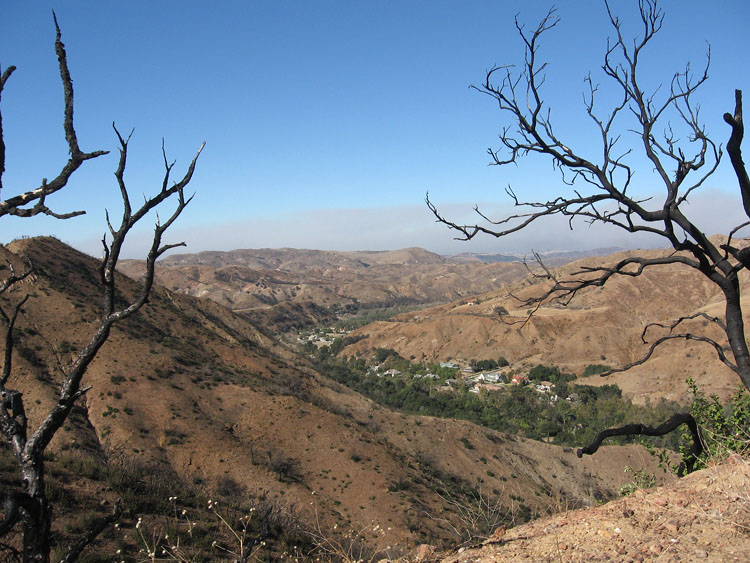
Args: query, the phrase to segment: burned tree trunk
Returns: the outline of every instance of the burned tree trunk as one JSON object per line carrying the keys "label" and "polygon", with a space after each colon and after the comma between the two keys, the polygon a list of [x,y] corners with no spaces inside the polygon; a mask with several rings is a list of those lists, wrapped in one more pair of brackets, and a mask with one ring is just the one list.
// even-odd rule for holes
{"label": "burned tree trunk", "polygon": [[[124,179],[124,174],[130,137],[124,138],[112,124],[120,146],[119,162],[115,173],[123,208],[119,227],[115,228],[107,215],[110,240],[102,239],[104,254],[100,268],[101,291],[104,298],[100,319],[88,343],[77,356],[70,367],[64,370],[57,401],[36,429],[28,428],[22,393],[12,388],[13,331],[17,316],[26,302],[26,297],[17,301],[9,315],[0,303],[0,320],[5,330],[5,351],[0,384],[2,403],[0,410],[0,429],[14,452],[21,475],[21,490],[5,491],[3,497],[4,518],[0,526],[0,538],[10,533],[20,521],[23,551],[18,555],[26,562],[49,562],[52,513],[45,491],[44,452],[52,439],[68,418],[75,404],[90,388],[83,385],[83,378],[89,366],[109,337],[112,326],[135,314],[148,300],[153,284],[156,260],[167,250],[184,244],[162,244],[162,236],[187,206],[191,198],[185,196],[185,189],[191,180],[203,145],[199,148],[181,181],[171,181],[170,176],[174,163],[169,163],[163,146],[165,172],[156,195],[146,198],[139,208],[132,207]],[[56,37],[55,45],[64,94],[64,129],[70,155],[69,161],[52,181],[42,180],[40,187],[0,201],[0,216],[11,215],[22,217],[44,214],[63,219],[79,215],[84,212],[56,213],[46,203],[47,197],[65,187],[72,174],[87,160],[104,155],[107,151],[81,152],[73,122],[73,88],[59,26],[55,17]],[[146,274],[140,290],[130,302],[122,303],[116,296],[115,272],[123,244],[130,230],[151,211],[171,200],[176,204],[165,223],[157,219],[151,246],[146,259]],[[93,525],[69,549],[63,561],[74,561],[107,525],[120,516],[120,506],[116,503],[114,512]],[[29,264],[26,270],[18,275],[10,264],[10,277],[0,282],[0,296],[5,297],[10,289],[31,274],[33,265]],[[5,167],[5,148],[0,117],[0,190]],[[10,66],[0,77],[0,93],[14,69]]]}

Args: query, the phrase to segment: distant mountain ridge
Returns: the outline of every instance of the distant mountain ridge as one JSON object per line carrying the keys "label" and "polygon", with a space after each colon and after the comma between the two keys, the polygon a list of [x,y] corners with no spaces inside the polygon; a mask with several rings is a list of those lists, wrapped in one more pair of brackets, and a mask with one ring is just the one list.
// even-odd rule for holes
{"label": "distant mountain ridge", "polygon": [[[547,265],[556,266],[583,258],[595,256],[606,256],[625,250],[620,247],[605,247],[588,250],[576,250],[572,251],[556,250],[546,250],[537,252],[543,259]],[[474,253],[466,252],[447,256],[446,258],[451,261],[457,261],[508,262],[529,260],[533,261],[533,252],[519,253],[515,252],[501,253]]]}
{"label": "distant mountain ridge", "polygon": [[[371,308],[441,303],[499,288],[526,275],[526,268],[519,262],[511,263],[457,262],[420,248],[408,248],[399,250],[346,252],[291,249],[260,249],[173,255],[159,262],[156,276],[157,282],[173,291],[211,299],[235,311],[248,311],[274,308],[286,302],[331,310]],[[142,275],[144,266],[141,261],[124,261],[119,270],[135,279]]]}
{"label": "distant mountain ridge", "polygon": [[217,268],[229,265],[257,269],[297,271],[312,268],[367,268],[373,265],[393,264],[397,265],[436,264],[446,264],[446,258],[421,248],[413,247],[397,250],[375,251],[333,251],[289,248],[271,249],[240,249],[229,251],[207,251],[191,254],[173,254],[160,261],[160,265],[170,267],[176,266],[197,265],[208,266]]}
{"label": "distant mountain ridge", "polygon": [[[298,308],[285,306],[283,327],[309,324],[313,318],[323,321],[326,311],[345,308],[349,310],[410,305],[419,306],[448,302],[495,290],[528,276],[528,269],[522,262],[523,257],[500,254],[465,254],[453,256],[442,256],[421,248],[412,247],[397,250],[377,251],[331,251],[284,248],[278,249],[241,249],[230,251],[210,251],[172,255],[160,261],[157,270],[157,282],[177,292],[211,299],[235,311],[271,310],[285,303],[303,307],[304,311],[295,323],[294,316]],[[120,270],[133,278],[142,275],[144,263],[137,261],[122,261]],[[552,265],[578,257],[580,253],[549,251],[544,256]]]}

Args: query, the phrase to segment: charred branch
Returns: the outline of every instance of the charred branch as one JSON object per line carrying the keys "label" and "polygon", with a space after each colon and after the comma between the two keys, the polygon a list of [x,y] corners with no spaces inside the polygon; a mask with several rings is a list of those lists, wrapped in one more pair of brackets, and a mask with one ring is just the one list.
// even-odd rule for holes
{"label": "charred branch", "polygon": [[[69,159],[57,176],[50,181],[43,177],[39,187],[28,190],[16,196],[4,200],[0,199],[0,217],[7,215],[13,215],[21,217],[28,217],[40,214],[44,214],[57,218],[64,219],[83,214],[85,211],[75,211],[67,213],[54,213],[45,203],[46,197],[64,188],[72,175],[85,161],[107,154],[109,151],[102,151],[84,152],[80,150],[74,124],[74,114],[73,110],[74,96],[72,81],[68,67],[66,50],[61,38],[61,33],[56,17],[54,17],[56,31],[55,50],[57,55],[64,96],[64,132],[70,154]],[[2,119],[0,114],[0,191],[2,187],[2,175],[5,170],[5,148],[2,132]],[[0,92],[13,71],[16,67],[8,67],[0,79]]]}
{"label": "charred branch", "polygon": [[731,126],[732,130],[727,146],[727,152],[738,180],[739,187],[742,198],[745,213],[750,219],[750,181],[746,167],[742,157],[741,148],[741,143],[744,137],[744,127],[742,115],[742,92],[739,90],[735,90],[735,109],[734,114],[725,113],[723,117],[725,122]]}
{"label": "charred branch", "polygon": [[[123,210],[120,227],[116,230],[106,216],[112,239],[110,243],[103,241],[104,256],[100,270],[103,285],[104,301],[101,321],[92,338],[75,359],[63,381],[58,402],[31,437],[25,447],[28,455],[37,455],[43,450],[66,419],[75,402],[87,389],[81,387],[81,381],[88,367],[108,337],[112,326],[136,313],[148,300],[153,284],[156,261],[165,251],[185,243],[162,245],[162,238],[165,232],[173,223],[193,198],[185,198],[184,190],[192,178],[197,160],[205,144],[203,143],[192,160],[183,178],[171,186],[167,186],[172,165],[167,165],[161,189],[156,195],[146,199],[141,207],[133,211],[124,179],[124,175],[129,137],[125,140],[115,128],[120,145],[120,157],[116,175],[123,205]],[[121,250],[127,235],[135,224],[149,212],[171,198],[177,198],[176,207],[165,223],[157,220],[150,250],[146,259],[147,267],[140,291],[133,301],[121,309],[116,309],[116,270]]]}
{"label": "charred branch", "polygon": [[552,281],[552,285],[540,295],[520,300],[523,306],[539,305],[551,301],[558,301],[566,305],[581,291],[588,288],[604,286],[610,279],[617,276],[634,277],[640,276],[647,268],[672,264],[683,264],[694,267],[699,267],[698,263],[686,256],[673,254],[666,256],[650,258],[635,256],[627,257],[610,267],[584,267],[572,273],[569,277],[561,279],[552,271],[546,267],[538,253],[533,253],[537,262],[544,271],[543,275],[531,274],[535,277]]}
{"label": "charred branch", "polygon": [[[474,224],[462,224],[446,219],[427,196],[427,205],[438,221],[459,232],[458,240],[470,240],[480,233],[500,237],[522,230],[539,219],[554,215],[567,216],[571,227],[575,218],[592,223],[610,224],[631,233],[646,232],[663,237],[676,249],[693,251],[697,260],[718,261],[720,255],[701,232],[675,208],[714,172],[721,158],[721,150],[705,135],[692,97],[707,79],[710,55],[698,80],[692,79],[689,67],[673,76],[669,93],[657,102],[656,93],[648,95],[638,80],[637,65],[642,51],[662,26],[663,14],[655,2],[641,2],[640,10],[643,27],[642,36],[631,44],[623,36],[619,20],[607,9],[615,40],[607,49],[602,70],[621,89],[622,97],[605,117],[596,114],[595,103],[598,86],[588,77],[589,94],[583,99],[586,111],[598,130],[601,138],[601,159],[595,162],[569,146],[557,136],[551,122],[552,111],[545,105],[542,89],[546,64],[539,62],[539,46],[542,35],[555,27],[559,21],[553,9],[530,34],[516,21],[516,26],[527,51],[523,69],[516,73],[513,66],[494,67],[488,71],[484,83],[475,89],[493,98],[512,124],[500,133],[501,152],[490,148],[491,164],[502,165],[518,162],[524,155],[537,154],[548,156],[567,186],[582,184],[590,193],[577,189],[569,196],[562,196],[546,202],[521,202],[510,187],[505,190],[515,205],[528,211],[492,220],[475,207],[482,221]],[[626,109],[635,118],[642,148],[666,188],[666,195],[662,204],[653,209],[645,208],[648,199],[634,199],[627,195],[633,172],[626,160],[636,147],[618,148],[623,138],[612,130],[616,120]],[[687,142],[681,144],[669,123],[675,116],[687,133]],[[662,120],[668,120],[662,139],[658,139],[653,132]],[[681,234],[689,236],[689,243],[682,239]]]}
{"label": "charred branch", "polygon": [[[5,171],[5,158],[6,150],[4,140],[2,121],[2,114],[0,111],[0,198],[2,195],[2,178]],[[0,102],[2,98],[2,92],[6,82],[16,69],[16,67],[11,65],[0,74]]]}
{"label": "charred branch", "polygon": [[632,424],[617,428],[606,429],[597,434],[591,444],[577,450],[577,455],[580,459],[584,455],[592,455],[598,450],[604,440],[611,437],[640,435],[647,436],[663,436],[673,431],[685,423],[691,432],[692,445],[688,455],[678,469],[678,475],[682,476],[693,471],[698,458],[704,450],[696,421],[690,413],[675,413],[667,421],[656,427],[639,424]]}
{"label": "charred branch", "polygon": [[15,324],[19,312],[28,299],[27,294],[15,307],[11,315],[9,317],[4,310],[0,306],[0,317],[6,325],[4,362],[2,372],[0,376],[0,387],[4,386],[10,375],[12,366],[13,334]]}
{"label": "charred branch", "polygon": [[0,537],[12,529],[15,524],[21,519],[23,510],[34,518],[38,518],[40,511],[37,501],[25,493],[15,492],[9,492],[4,495],[3,504],[4,517],[0,525]]}

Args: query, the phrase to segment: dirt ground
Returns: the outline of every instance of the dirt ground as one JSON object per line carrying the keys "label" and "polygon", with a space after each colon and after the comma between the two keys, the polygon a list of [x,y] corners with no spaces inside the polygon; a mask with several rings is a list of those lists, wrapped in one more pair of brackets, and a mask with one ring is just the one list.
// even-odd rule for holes
{"label": "dirt ground", "polygon": [[670,485],[646,490],[641,489],[628,496],[598,507],[566,512],[507,530],[499,529],[483,545],[465,548],[442,559],[443,563],[477,563],[509,561],[554,561],[563,562],[598,561],[750,561],[750,458],[734,455],[725,462],[694,473]]}

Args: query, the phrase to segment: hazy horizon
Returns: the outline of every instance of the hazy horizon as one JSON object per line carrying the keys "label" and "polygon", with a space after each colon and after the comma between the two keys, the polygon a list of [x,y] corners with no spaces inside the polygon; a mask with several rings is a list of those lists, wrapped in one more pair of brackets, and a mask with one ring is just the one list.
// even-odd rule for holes
{"label": "hazy horizon", "polygon": [[[467,86],[483,82],[486,70],[496,65],[523,63],[523,48],[514,24],[515,17],[528,28],[535,26],[553,4],[520,1],[354,3],[338,1],[295,4],[228,1],[215,6],[193,0],[115,3],[64,3],[46,1],[5,3],[0,21],[0,63],[19,67],[2,90],[3,131],[8,151],[2,197],[15,195],[57,174],[68,153],[62,130],[62,95],[53,45],[52,7],[56,9],[74,83],[76,125],[82,150],[107,149],[111,154],[84,164],[64,190],[46,202],[58,212],[86,209],[87,215],[71,220],[2,218],[0,240],[52,233],[89,254],[99,255],[107,207],[114,219],[120,206],[114,176],[117,149],[112,120],[125,133],[134,127],[126,178],[133,201],[160,188],[163,171],[161,139],[178,177],[204,139],[207,143],[189,190],[196,197],[167,235],[167,242],[187,241],[187,252],[241,248],[309,247],[326,250],[377,250],[418,246],[443,255],[464,252],[525,252],[546,249],[575,250],[614,246],[629,248],[664,244],[579,223],[571,233],[564,219],[547,221],[502,240],[482,236],[467,244],[451,240],[454,233],[437,224],[424,203],[425,193],[449,219],[471,221],[475,203],[494,218],[512,211],[504,189],[510,184],[523,201],[545,201],[570,192],[548,161],[529,158],[515,166],[489,167],[488,147],[498,148],[497,134],[509,124],[492,100]],[[724,144],[730,132],[721,115],[733,109],[735,88],[750,90],[746,77],[735,72],[736,53],[749,51],[748,38],[742,26],[750,12],[747,2],[729,0],[718,7],[694,0],[663,3],[665,25],[641,60],[640,76],[649,90],[661,95],[673,72],[683,70],[686,62],[702,69],[709,41],[712,55],[711,78],[696,94],[709,135]],[[602,151],[582,100],[586,74],[607,83],[599,68],[611,31],[603,1],[567,3],[557,7],[561,22],[543,38],[540,54],[548,62],[545,98],[560,136],[580,153],[596,158]],[[724,232],[742,221],[740,199],[727,158],[685,207],[707,233]],[[660,193],[649,163],[637,159],[631,193],[640,198]],[[125,256],[143,256],[155,218],[149,218],[131,236]],[[613,4],[629,37],[641,31],[636,8],[632,3]],[[617,102],[616,92],[602,87],[599,100],[603,112]],[[622,122],[623,148],[638,142]]]}

